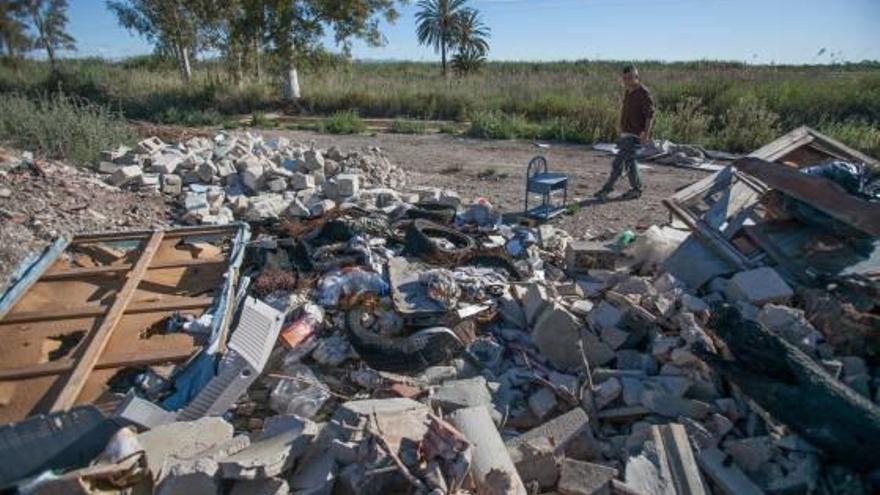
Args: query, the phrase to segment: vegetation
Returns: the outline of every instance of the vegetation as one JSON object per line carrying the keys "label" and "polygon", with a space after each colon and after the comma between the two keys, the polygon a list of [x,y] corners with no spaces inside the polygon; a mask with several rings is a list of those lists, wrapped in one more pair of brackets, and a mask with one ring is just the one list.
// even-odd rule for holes
{"label": "vegetation", "polygon": [[5,50],[7,58],[18,58],[31,49],[45,50],[52,69],[56,67],[57,51],[75,49],[75,39],[66,32],[67,18],[67,0],[4,0],[0,6],[0,47]]}
{"label": "vegetation", "polygon": [[[491,138],[527,138],[591,143],[615,139],[621,91],[616,79],[619,64],[611,62],[575,62],[541,63],[489,62],[480,73],[450,80],[439,76],[436,64],[414,63],[343,62],[331,58],[319,65],[311,65],[301,74],[304,85],[300,106],[307,114],[326,115],[352,110],[357,116],[471,122],[469,135]],[[810,125],[876,157],[880,154],[880,63],[827,66],[751,66],[725,62],[661,63],[638,63],[645,84],[653,91],[659,108],[654,137],[740,152],[753,150],[777,134],[801,125]],[[230,117],[278,110],[283,107],[271,80],[236,83],[221,62],[196,62],[188,85],[181,80],[175,60],[158,57],[141,57],[113,63],[92,59],[59,61],[59,70],[52,74],[48,64],[39,61],[0,66],[0,92],[16,92],[32,98],[59,91],[122,112],[127,118],[190,125],[221,124]],[[455,125],[447,125],[444,132],[457,133]]]}
{"label": "vegetation", "polygon": [[96,162],[102,150],[110,149],[122,144],[132,144],[134,138],[121,116],[102,106],[67,97],[59,93],[34,100],[14,93],[2,93],[0,97],[0,141],[7,141],[22,149],[33,151],[45,156],[87,164]]}
{"label": "vegetation", "polygon": [[347,110],[349,111],[340,111],[333,114],[322,123],[319,130],[333,134],[357,134],[365,132],[367,128],[366,124],[358,115],[355,111]]}
{"label": "vegetation", "polygon": [[419,44],[432,46],[435,53],[440,52],[442,75],[447,76],[447,52],[454,50],[458,52],[453,55],[453,65],[457,73],[464,74],[475,71],[481,67],[489,50],[488,39],[490,30],[481,19],[479,11],[466,5],[466,0],[420,0],[418,4],[419,10],[416,14],[416,33]]}
{"label": "vegetation", "polygon": [[427,126],[425,122],[417,120],[396,119],[391,123],[390,130],[391,133],[400,134],[425,134],[427,131]]}

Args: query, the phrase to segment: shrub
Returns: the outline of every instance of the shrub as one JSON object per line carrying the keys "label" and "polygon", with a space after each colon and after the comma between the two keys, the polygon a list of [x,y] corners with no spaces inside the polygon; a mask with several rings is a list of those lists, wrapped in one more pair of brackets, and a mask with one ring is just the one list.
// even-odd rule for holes
{"label": "shrub", "polygon": [[277,126],[277,122],[268,118],[265,113],[257,111],[252,113],[251,126],[257,128],[268,128]]}
{"label": "shrub", "polygon": [[827,122],[820,125],[819,127],[821,131],[842,142],[873,157],[880,157],[880,128],[860,120],[852,120],[844,122]]}
{"label": "shrub", "polygon": [[723,118],[723,127],[718,137],[718,144],[723,149],[735,152],[749,152],[778,137],[779,132],[779,116],[768,109],[764,102],[752,94],[738,98],[735,104],[726,111]]}
{"label": "shrub", "polygon": [[673,112],[658,112],[657,121],[653,132],[658,138],[667,139],[680,144],[702,144],[707,141],[710,133],[711,116],[705,113],[700,98],[686,97],[678,102]]}
{"label": "shrub", "polygon": [[390,129],[390,133],[401,134],[425,134],[427,131],[427,127],[424,121],[412,120],[395,119],[391,124]]}
{"label": "shrub", "polygon": [[121,116],[104,106],[92,104],[57,93],[52,95],[44,95],[34,100],[19,94],[0,94],[0,140],[8,141],[17,147],[35,152],[52,158],[65,159],[81,164],[96,163],[101,151],[135,141],[134,136]]}
{"label": "shrub", "polygon": [[477,112],[472,119],[468,133],[469,136],[480,138],[499,139],[534,138],[539,134],[539,129],[537,125],[530,123],[523,115],[513,115],[498,111]]}
{"label": "shrub", "polygon": [[355,111],[340,111],[333,114],[322,123],[321,130],[332,134],[357,134],[365,132],[367,128],[365,123]]}

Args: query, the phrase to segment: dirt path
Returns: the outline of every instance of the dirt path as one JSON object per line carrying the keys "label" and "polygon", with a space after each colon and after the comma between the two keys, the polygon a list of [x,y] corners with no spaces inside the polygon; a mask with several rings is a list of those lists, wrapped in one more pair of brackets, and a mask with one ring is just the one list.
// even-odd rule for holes
{"label": "dirt path", "polygon": [[[315,141],[320,148],[335,145],[343,150],[377,145],[387,153],[390,159],[411,174],[410,184],[438,186],[457,190],[466,202],[483,195],[505,212],[522,212],[527,162],[538,153],[547,157],[551,171],[566,172],[571,177],[570,198],[583,205],[575,215],[563,215],[553,220],[554,224],[566,229],[575,237],[587,237],[610,232],[616,233],[628,228],[643,228],[668,220],[668,213],[660,202],[678,189],[706,176],[706,172],[649,164],[641,171],[646,193],[639,199],[631,201],[610,201],[601,205],[592,200],[592,194],[602,186],[609,172],[611,159],[608,155],[591,150],[589,146],[552,143],[548,149],[540,149],[531,142],[481,140],[441,135],[407,135],[385,134],[345,136],[320,134],[306,131],[261,131],[266,135],[282,135],[300,142]],[[623,193],[628,187],[625,177],[618,183],[616,195]],[[491,179],[479,178],[490,170],[495,171]]]}

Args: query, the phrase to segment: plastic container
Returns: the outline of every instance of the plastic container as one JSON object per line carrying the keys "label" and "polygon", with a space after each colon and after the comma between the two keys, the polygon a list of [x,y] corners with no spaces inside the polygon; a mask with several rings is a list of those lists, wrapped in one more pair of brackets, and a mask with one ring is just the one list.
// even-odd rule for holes
{"label": "plastic container", "polygon": [[284,366],[280,374],[284,377],[278,377],[278,382],[273,388],[270,395],[269,407],[279,414],[291,414],[310,419],[314,418],[324,404],[329,399],[330,395],[325,385],[320,382],[308,366],[298,363]]}

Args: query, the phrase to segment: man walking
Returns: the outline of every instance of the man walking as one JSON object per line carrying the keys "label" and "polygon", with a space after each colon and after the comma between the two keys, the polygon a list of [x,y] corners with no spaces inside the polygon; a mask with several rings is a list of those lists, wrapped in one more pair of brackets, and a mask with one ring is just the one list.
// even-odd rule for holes
{"label": "man walking", "polygon": [[643,146],[649,144],[655,109],[655,105],[652,97],[648,89],[641,85],[637,69],[631,65],[623,67],[621,79],[626,91],[623,102],[620,121],[620,138],[617,143],[618,152],[612,164],[611,174],[603,187],[593,195],[604,201],[613,190],[616,182],[625,170],[630,184],[630,190],[623,195],[620,199],[635,199],[641,196],[642,186],[635,158],[639,145]]}

